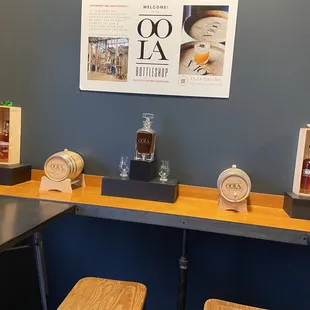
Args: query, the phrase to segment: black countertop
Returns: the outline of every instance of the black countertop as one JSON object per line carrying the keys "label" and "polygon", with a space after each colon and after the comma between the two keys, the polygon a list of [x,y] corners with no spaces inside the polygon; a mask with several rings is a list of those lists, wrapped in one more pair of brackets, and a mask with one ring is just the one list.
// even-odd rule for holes
{"label": "black countertop", "polygon": [[66,203],[50,202],[31,199],[4,197],[0,197],[0,252],[8,249],[37,231],[41,230],[49,221],[65,213],[74,211],[74,205]]}

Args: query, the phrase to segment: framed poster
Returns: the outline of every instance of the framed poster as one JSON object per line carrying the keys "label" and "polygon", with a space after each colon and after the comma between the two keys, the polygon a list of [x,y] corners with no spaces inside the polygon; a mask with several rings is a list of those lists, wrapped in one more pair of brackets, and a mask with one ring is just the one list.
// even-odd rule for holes
{"label": "framed poster", "polygon": [[81,54],[80,73],[80,90],[169,95],[228,98],[229,96],[237,15],[238,0],[158,0],[154,3],[138,0],[134,1],[124,0],[82,0]]}

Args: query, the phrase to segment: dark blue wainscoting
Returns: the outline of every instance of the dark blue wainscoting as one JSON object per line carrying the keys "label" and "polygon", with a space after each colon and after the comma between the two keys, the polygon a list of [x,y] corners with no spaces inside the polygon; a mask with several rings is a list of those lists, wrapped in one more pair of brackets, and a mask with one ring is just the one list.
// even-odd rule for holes
{"label": "dark blue wainscoting", "polygon": [[188,310],[203,310],[202,304],[209,298],[217,298],[273,310],[310,310],[310,304],[309,296],[310,292],[309,280],[310,276],[310,247],[294,245],[236,237],[196,232],[190,232],[189,237],[189,256],[190,262],[188,284]]}
{"label": "dark blue wainscoting", "polygon": [[[123,280],[138,281],[148,286],[147,310],[175,310],[179,275],[178,262],[181,252],[181,231],[177,229],[91,218],[68,215],[59,219],[47,227],[44,233],[47,267],[50,290],[50,309],[55,309],[76,282],[81,278],[87,276],[103,277]],[[219,298],[257,306],[266,307],[273,310],[310,310],[310,303],[308,298],[310,291],[308,281],[310,277],[310,248],[294,245],[190,231],[189,236],[189,269],[187,310],[202,310],[204,302],[209,298]]]}
{"label": "dark blue wainscoting", "polygon": [[55,309],[78,280],[83,277],[92,276],[140,282],[146,285],[148,289],[147,304],[147,310],[169,310],[175,309],[177,297],[177,289],[179,276],[178,261],[181,254],[181,231],[176,229],[114,221],[68,215],[59,219],[47,227],[44,233],[45,250],[50,291],[49,301],[50,309]]}
{"label": "dark blue wainscoting", "polygon": [[0,310],[17,310],[21,309],[26,310],[41,310],[41,303],[38,283],[36,269],[34,250],[31,248],[0,253]]}

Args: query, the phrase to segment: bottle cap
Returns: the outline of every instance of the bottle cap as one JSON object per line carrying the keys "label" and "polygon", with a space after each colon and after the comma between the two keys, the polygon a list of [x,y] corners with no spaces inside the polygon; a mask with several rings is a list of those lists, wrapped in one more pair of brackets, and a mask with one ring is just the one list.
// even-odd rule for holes
{"label": "bottle cap", "polygon": [[143,113],[142,116],[144,118],[147,120],[153,120],[154,118],[154,114],[152,113]]}

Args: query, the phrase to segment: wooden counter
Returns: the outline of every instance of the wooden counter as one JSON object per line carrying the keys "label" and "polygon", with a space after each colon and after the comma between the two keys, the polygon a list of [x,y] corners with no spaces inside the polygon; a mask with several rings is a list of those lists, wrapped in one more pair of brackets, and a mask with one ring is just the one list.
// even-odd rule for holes
{"label": "wooden counter", "polygon": [[263,239],[307,245],[309,240],[310,221],[290,218],[282,208],[283,200],[282,196],[259,194],[251,194],[250,199],[249,214],[243,214],[227,211],[217,210],[217,190],[190,186],[180,185],[180,196],[175,204],[164,203],[123,198],[101,196],[101,191],[100,187],[101,177],[95,176],[87,176],[86,181],[87,187],[75,189],[71,195],[57,192],[39,192],[41,171],[34,171],[32,181],[10,187],[6,186],[0,186],[0,195],[75,203],[77,207],[77,214],[81,215],[158,225],[205,231]]}

